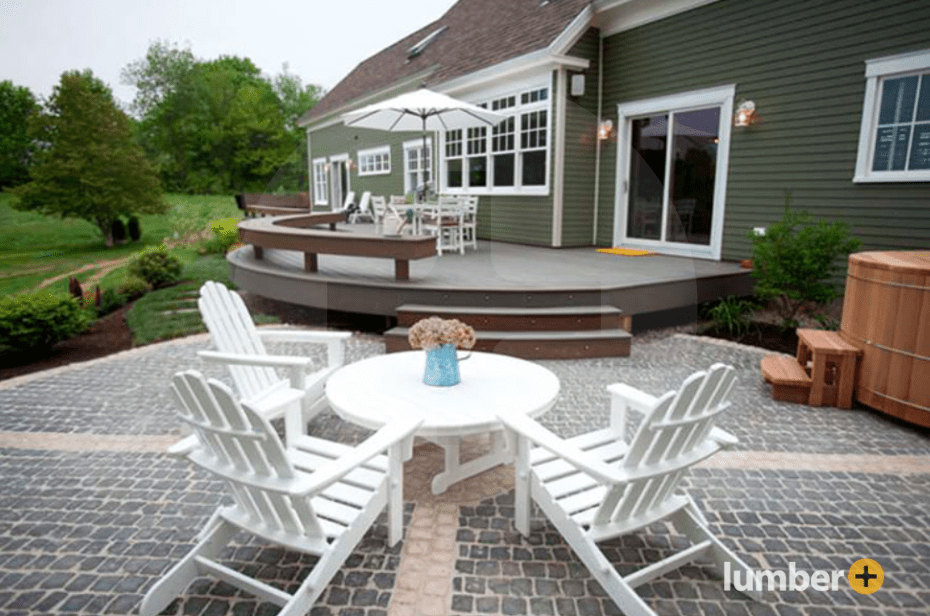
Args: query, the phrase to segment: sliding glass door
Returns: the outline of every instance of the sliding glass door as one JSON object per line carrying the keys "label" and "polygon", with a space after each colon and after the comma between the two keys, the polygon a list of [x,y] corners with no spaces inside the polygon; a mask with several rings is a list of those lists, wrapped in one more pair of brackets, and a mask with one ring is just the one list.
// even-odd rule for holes
{"label": "sliding glass door", "polygon": [[729,137],[729,116],[732,105],[732,94],[728,99],[716,101],[713,95],[709,104],[700,105],[700,96],[682,95],[679,106],[672,96],[619,107],[624,128],[619,145],[618,169],[620,194],[618,200],[616,239],[623,245],[651,247],[662,252],[719,258],[726,170],[725,166]]}

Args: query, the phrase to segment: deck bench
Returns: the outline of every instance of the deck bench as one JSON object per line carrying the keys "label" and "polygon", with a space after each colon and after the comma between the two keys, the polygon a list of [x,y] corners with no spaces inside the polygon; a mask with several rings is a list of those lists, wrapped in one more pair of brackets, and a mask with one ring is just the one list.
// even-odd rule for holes
{"label": "deck bench", "polygon": [[[395,259],[395,279],[399,281],[409,280],[409,260],[436,256],[436,239],[431,236],[408,236],[388,237],[376,234],[341,231],[336,230],[336,223],[345,221],[345,213],[322,213],[318,214],[247,219],[239,223],[241,242],[253,245],[255,259],[262,259],[264,248],[273,248],[304,252],[304,269],[309,272],[318,272],[318,254],[324,254]],[[328,229],[319,226],[328,225]]]}
{"label": "deck bench", "polygon": [[245,212],[246,216],[255,215],[263,216],[268,215],[272,216],[309,213],[311,208],[308,193],[278,195],[255,193],[241,193],[235,195],[237,207]]}

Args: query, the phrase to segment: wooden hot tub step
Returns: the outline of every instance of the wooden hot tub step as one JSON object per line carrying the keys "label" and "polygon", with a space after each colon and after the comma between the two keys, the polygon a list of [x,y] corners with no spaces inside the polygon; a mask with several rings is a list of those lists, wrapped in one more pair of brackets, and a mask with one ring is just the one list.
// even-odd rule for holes
{"label": "wooden hot tub step", "polygon": [[[476,331],[476,343],[473,350],[504,354],[527,359],[572,359],[590,357],[624,357],[630,354],[631,335],[625,330],[616,328],[612,329],[591,331]],[[408,327],[395,327],[384,333],[387,353],[410,350],[408,339]]]}
{"label": "wooden hot tub step", "polygon": [[808,404],[812,382],[802,366],[793,358],[775,355],[771,355],[761,359],[761,368],[764,379],[772,385],[772,398],[778,401],[782,401]]}

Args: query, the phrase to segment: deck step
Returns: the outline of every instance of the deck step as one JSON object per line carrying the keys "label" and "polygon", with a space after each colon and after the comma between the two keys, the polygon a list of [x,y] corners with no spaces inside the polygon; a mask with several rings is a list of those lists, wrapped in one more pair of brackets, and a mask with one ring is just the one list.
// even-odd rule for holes
{"label": "deck step", "polygon": [[[631,339],[630,333],[620,328],[586,331],[490,331],[476,329],[476,342],[474,350],[478,351],[499,353],[527,359],[573,359],[591,357],[606,357],[629,356]],[[408,339],[409,327],[395,327],[384,333],[387,352],[397,352],[410,350]]]}
{"label": "deck step", "polygon": [[588,331],[621,329],[629,332],[631,328],[631,318],[615,306],[576,306],[552,308],[529,308],[436,306],[412,304],[405,304],[397,308],[398,326],[409,327],[421,319],[436,316],[447,319],[453,318],[458,319],[478,330],[499,331]]}
{"label": "deck step", "polygon": [[793,358],[775,355],[771,355],[761,359],[761,368],[764,379],[772,385],[772,396],[774,400],[805,404],[809,401],[811,386],[811,379],[802,366]]}

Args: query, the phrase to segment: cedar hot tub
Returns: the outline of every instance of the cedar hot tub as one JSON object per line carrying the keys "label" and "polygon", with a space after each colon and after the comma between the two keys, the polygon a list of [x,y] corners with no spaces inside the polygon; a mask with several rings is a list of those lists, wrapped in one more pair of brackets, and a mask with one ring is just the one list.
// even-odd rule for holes
{"label": "cedar hot tub", "polygon": [[921,426],[930,427],[930,251],[902,251],[898,252],[865,252],[850,255],[841,329],[842,338],[863,350],[856,388],[856,397],[861,403],[888,414]]}

